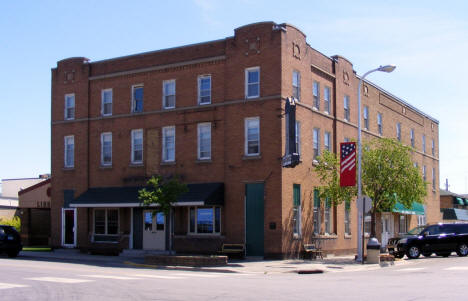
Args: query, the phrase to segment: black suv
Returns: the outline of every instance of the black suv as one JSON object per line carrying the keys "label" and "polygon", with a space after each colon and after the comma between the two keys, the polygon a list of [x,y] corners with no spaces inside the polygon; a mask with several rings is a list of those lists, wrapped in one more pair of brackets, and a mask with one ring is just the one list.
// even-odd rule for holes
{"label": "black suv", "polygon": [[398,241],[397,248],[394,252],[397,257],[401,257],[406,254],[409,259],[418,258],[421,254],[425,256],[430,256],[434,253],[439,256],[447,257],[454,251],[460,256],[464,256],[468,255],[468,224],[438,224],[425,227],[419,234],[403,238]]}
{"label": "black suv", "polygon": [[14,227],[9,226],[5,225],[0,225],[0,253],[2,252],[6,253],[10,257],[16,257],[22,249],[21,239],[19,234]]}
{"label": "black suv", "polygon": [[406,254],[397,252],[397,245],[399,241],[403,238],[412,237],[419,235],[427,226],[418,226],[408,231],[407,233],[401,234],[395,237],[393,237],[388,240],[387,247],[389,254],[394,256],[397,258],[401,258]]}

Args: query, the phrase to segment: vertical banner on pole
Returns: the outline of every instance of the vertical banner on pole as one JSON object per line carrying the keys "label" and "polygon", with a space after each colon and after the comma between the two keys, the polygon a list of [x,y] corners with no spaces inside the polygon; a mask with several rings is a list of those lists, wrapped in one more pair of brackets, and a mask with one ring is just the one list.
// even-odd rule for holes
{"label": "vertical banner on pole", "polygon": [[341,152],[340,159],[340,187],[351,186],[356,186],[356,142],[345,142],[340,144],[340,148]]}

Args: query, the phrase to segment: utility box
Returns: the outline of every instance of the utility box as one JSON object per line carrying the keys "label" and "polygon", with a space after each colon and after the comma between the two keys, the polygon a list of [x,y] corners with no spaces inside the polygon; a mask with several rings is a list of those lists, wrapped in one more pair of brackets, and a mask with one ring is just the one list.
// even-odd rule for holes
{"label": "utility box", "polygon": [[380,262],[380,248],[381,244],[378,242],[377,238],[370,238],[367,244],[367,258],[366,263],[373,264],[379,264]]}

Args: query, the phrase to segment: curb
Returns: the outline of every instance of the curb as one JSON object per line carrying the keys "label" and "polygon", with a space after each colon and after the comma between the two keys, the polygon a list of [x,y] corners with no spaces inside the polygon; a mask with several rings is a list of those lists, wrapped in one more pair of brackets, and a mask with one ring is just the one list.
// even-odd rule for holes
{"label": "curb", "polygon": [[199,267],[190,267],[184,266],[186,267],[178,266],[165,266],[146,264],[135,263],[130,261],[124,261],[123,264],[135,267],[147,268],[158,269],[177,270],[190,271],[200,271],[204,272],[223,273],[240,273],[238,272],[233,270],[227,269],[215,269]]}

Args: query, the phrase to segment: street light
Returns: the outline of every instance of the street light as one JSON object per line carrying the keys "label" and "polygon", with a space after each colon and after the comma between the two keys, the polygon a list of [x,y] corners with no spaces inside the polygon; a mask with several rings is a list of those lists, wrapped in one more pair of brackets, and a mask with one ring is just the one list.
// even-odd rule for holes
{"label": "street light", "polygon": [[358,189],[358,200],[362,200],[362,207],[358,209],[358,261],[364,263],[364,228],[363,230],[364,220],[365,203],[362,197],[362,186],[361,177],[362,173],[361,169],[362,153],[362,148],[361,125],[361,95],[362,83],[365,77],[371,73],[378,71],[390,73],[397,67],[394,65],[385,65],[369,71],[365,73],[362,77],[360,77],[358,89],[358,177],[357,181]]}

